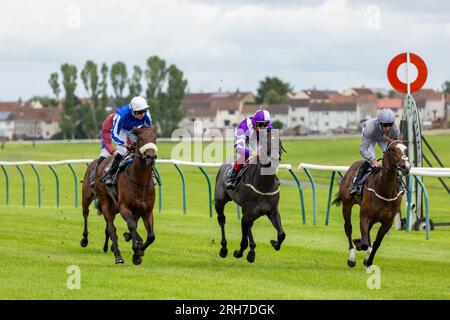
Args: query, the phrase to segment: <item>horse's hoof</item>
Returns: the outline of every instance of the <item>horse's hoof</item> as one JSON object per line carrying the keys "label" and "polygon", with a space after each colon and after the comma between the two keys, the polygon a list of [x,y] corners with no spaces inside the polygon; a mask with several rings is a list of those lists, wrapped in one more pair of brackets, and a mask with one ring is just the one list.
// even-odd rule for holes
{"label": "horse's hoof", "polygon": [[253,263],[255,260],[255,252],[250,251],[247,255],[247,260],[249,263]]}
{"label": "horse's hoof", "polygon": [[233,255],[234,255],[235,258],[241,258],[243,256],[242,252],[238,251],[240,250],[235,250]]}
{"label": "horse's hoof", "polygon": [[224,258],[226,257],[228,253],[228,249],[226,248],[221,248],[219,253],[220,257]]}
{"label": "horse's hoof", "polygon": [[133,255],[133,257],[132,261],[134,265],[140,265],[142,262],[142,257],[140,256]]}
{"label": "horse's hoof", "polygon": [[279,251],[280,249],[280,245],[279,247],[278,241],[274,240],[271,240],[270,242],[273,247],[276,251]]}
{"label": "horse's hoof", "polygon": [[352,268],[355,267],[356,263],[356,260],[352,260],[348,259],[347,261],[347,265]]}
{"label": "horse's hoof", "polygon": [[103,252],[106,253],[107,253],[108,249],[108,246],[104,246],[103,248]]}
{"label": "horse's hoof", "polygon": [[88,239],[82,239],[80,242],[81,247],[87,247],[88,243]]}
{"label": "horse's hoof", "polygon": [[132,238],[130,233],[126,232],[124,232],[123,235],[126,242],[129,242]]}
{"label": "horse's hoof", "polygon": [[124,262],[123,258],[121,257],[116,257],[115,260],[115,264],[123,264]]}
{"label": "horse's hoof", "polygon": [[353,242],[356,248],[356,250],[360,251],[362,250],[361,245],[361,240],[359,239],[354,239]]}

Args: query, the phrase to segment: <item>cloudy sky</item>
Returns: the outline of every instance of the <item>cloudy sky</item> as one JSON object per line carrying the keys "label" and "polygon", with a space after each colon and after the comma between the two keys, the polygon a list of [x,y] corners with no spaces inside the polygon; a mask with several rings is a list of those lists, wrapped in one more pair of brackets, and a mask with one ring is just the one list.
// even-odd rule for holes
{"label": "cloudy sky", "polygon": [[[386,70],[389,60],[397,54],[408,50],[417,53],[426,61],[429,71],[427,87],[440,88],[443,81],[450,79],[450,7],[447,1],[386,1],[326,0],[322,1],[302,0],[275,1],[237,0],[220,1],[210,0],[108,0],[98,1],[68,0],[12,1],[0,0],[0,100],[26,99],[33,95],[52,94],[47,82],[50,72],[58,71],[62,63],[69,62],[81,69],[87,59],[110,64],[120,60],[125,62],[129,69],[136,64],[144,68],[146,59],[155,54],[184,70],[191,92],[225,90],[256,90],[259,81],[268,75],[277,76],[291,84],[296,90],[315,87],[340,90],[352,86],[381,87],[390,88],[386,78]],[[81,96],[85,94],[80,84],[76,92]]]}

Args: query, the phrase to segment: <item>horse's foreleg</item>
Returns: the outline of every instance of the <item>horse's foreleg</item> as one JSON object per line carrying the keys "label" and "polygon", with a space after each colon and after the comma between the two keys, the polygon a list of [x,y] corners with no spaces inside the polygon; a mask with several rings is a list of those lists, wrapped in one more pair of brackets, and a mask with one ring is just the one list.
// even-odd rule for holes
{"label": "horse's foreleg", "polygon": [[225,232],[225,228],[226,218],[224,214],[224,208],[225,204],[222,203],[216,199],[215,204],[215,209],[218,215],[217,218],[219,224],[221,229],[221,248],[219,253],[220,257],[224,258],[228,255],[227,242]]}
{"label": "horse's foreleg", "polygon": [[240,245],[240,249],[234,251],[234,257],[239,258],[243,257],[243,252],[247,249],[248,245],[248,236],[251,226],[252,228],[253,223],[253,219],[248,217],[244,212],[241,221],[241,225],[242,237]]}
{"label": "horse's foreleg", "polygon": [[372,251],[371,237],[370,234],[372,228],[375,222],[373,221],[371,221],[369,225],[368,234],[368,240],[369,246],[366,251],[366,256],[363,261],[364,265],[367,265],[367,261]]}
{"label": "horse's foreleg", "polygon": [[252,232],[252,228],[250,226],[248,233],[248,237],[250,250],[247,255],[247,258],[248,262],[253,263],[255,260],[255,251],[256,245],[253,238]]}
{"label": "horse's foreleg", "polygon": [[137,232],[137,220],[133,219],[132,211],[123,204],[120,209],[120,213],[122,217],[126,222],[132,239],[132,248],[134,252],[133,259],[133,263],[137,265],[142,263],[142,258],[143,254],[142,245],[143,247],[142,239]]}
{"label": "horse's foreleg", "polygon": [[351,212],[352,206],[348,204],[344,203],[343,207],[344,227],[346,235],[348,239],[349,246],[348,251],[349,249],[349,256],[347,261],[347,265],[350,267],[354,267],[356,264],[355,251],[352,240],[352,229],[351,216]]}
{"label": "horse's foreleg", "polygon": [[369,225],[370,223],[368,218],[363,215],[363,213],[360,213],[360,225],[361,239],[357,239],[353,241],[358,251],[365,250],[367,250],[369,246]]}
{"label": "horse's foreleg", "polygon": [[147,237],[146,241],[143,246],[142,250],[145,251],[147,247],[151,245],[154,241],[155,239],[154,226],[153,215],[153,211],[151,211],[148,213],[143,217],[144,225],[147,231]]}
{"label": "horse's foreleg", "polygon": [[393,219],[392,218],[390,222],[385,222],[381,225],[379,229],[370,254],[367,260],[366,265],[368,268],[372,265],[374,258],[375,255],[385,235],[391,227],[393,223]]}
{"label": "horse's foreleg", "polygon": [[275,250],[280,250],[282,242],[284,241],[286,235],[283,229],[281,221],[281,217],[278,209],[275,209],[275,211],[267,215],[273,225],[277,231],[277,240],[272,240],[270,241]]}

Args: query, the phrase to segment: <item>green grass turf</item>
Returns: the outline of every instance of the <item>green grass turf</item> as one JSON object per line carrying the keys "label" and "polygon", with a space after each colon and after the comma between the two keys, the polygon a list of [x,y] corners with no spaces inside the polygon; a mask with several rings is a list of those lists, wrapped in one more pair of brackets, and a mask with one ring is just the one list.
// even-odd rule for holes
{"label": "green grass turf", "polygon": [[[277,235],[267,218],[258,219],[253,228],[256,245],[256,262],[250,265],[244,257],[238,260],[232,256],[233,250],[238,248],[240,240],[240,225],[233,203],[226,207],[229,256],[225,259],[219,258],[220,240],[220,229],[214,216],[209,218],[206,182],[198,169],[184,167],[187,181],[187,215],[182,214],[181,188],[180,177],[172,165],[159,165],[163,180],[163,212],[155,212],[156,240],[147,251],[140,266],[133,266],[131,245],[120,238],[118,242],[126,264],[115,266],[112,252],[103,253],[104,220],[92,210],[89,220],[89,247],[80,248],[83,221],[80,208],[74,208],[73,178],[68,167],[55,167],[60,176],[61,196],[61,207],[56,209],[55,179],[47,167],[38,166],[42,182],[42,208],[37,207],[37,183],[33,171],[28,166],[24,167],[27,182],[26,195],[27,206],[23,208],[20,176],[15,168],[7,167],[10,178],[10,206],[5,205],[4,177],[0,172],[0,258],[3,263],[0,273],[0,299],[286,299],[450,299],[450,227],[441,227],[431,233],[431,239],[426,242],[424,233],[392,230],[384,240],[374,262],[381,269],[381,290],[369,290],[366,284],[369,275],[365,271],[362,263],[365,253],[357,253],[357,266],[353,269],[346,267],[347,245],[340,208],[332,207],[330,226],[324,226],[327,192],[330,173],[314,172],[315,180],[325,187],[318,188],[318,224],[312,226],[311,199],[311,188],[304,187],[308,223],[302,226],[297,188],[287,184],[282,186],[280,208],[283,224],[287,237],[280,251],[274,251],[269,242]],[[358,140],[354,139],[287,141],[283,144],[289,152],[283,156],[283,163],[304,163],[347,165],[358,158]],[[0,160],[51,160],[93,158],[99,153],[98,145],[92,144],[26,145],[10,143],[0,150]],[[426,178],[425,182],[430,196],[431,216],[434,221],[449,221],[448,196],[435,178]],[[449,136],[432,136],[429,140],[447,166],[450,162]],[[78,265],[81,271],[81,290],[70,290],[66,288],[67,268],[71,265]],[[160,143],[159,158],[169,158],[174,144]],[[119,236],[125,231],[126,225],[118,215],[116,222]],[[354,238],[359,236],[357,212],[354,208]],[[76,165],[79,180],[81,181],[86,165]],[[306,174],[299,172],[300,181],[307,182]],[[290,179],[288,173],[280,171],[282,179]],[[208,169],[213,182],[216,169]],[[141,223],[138,231],[144,236],[144,229]]]}

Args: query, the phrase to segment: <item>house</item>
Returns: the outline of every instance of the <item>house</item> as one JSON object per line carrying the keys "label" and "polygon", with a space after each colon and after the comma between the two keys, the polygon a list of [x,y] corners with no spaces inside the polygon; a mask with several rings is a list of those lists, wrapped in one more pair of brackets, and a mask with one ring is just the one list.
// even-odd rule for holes
{"label": "house", "polygon": [[309,126],[309,111],[310,99],[291,99],[288,101],[289,107],[289,115],[287,124],[287,128],[298,129],[303,128],[308,130]]}
{"label": "house", "polygon": [[370,89],[362,87],[363,88],[350,88],[343,91],[343,93],[344,95],[355,96],[374,95],[374,92]]}
{"label": "house", "polygon": [[249,92],[237,92],[199,93],[187,93],[184,97],[181,106],[184,115],[179,126],[188,130],[192,133],[194,132],[194,122],[199,121],[202,123],[202,129],[203,133],[208,130],[217,129],[222,131],[233,128],[241,121],[242,117],[241,113],[245,105],[249,103],[254,103],[254,95]]}
{"label": "house", "polygon": [[349,131],[359,131],[360,121],[358,105],[356,102],[347,102],[343,103],[311,103],[309,109],[309,128],[312,133],[328,133],[332,132],[337,133],[343,133]]}
{"label": "house", "polygon": [[445,95],[441,92],[436,91],[432,89],[422,89],[418,91],[413,93],[412,93],[419,111],[419,117],[422,125],[426,127],[431,127],[435,123],[439,123],[443,124],[445,117]]}
{"label": "house", "polygon": [[403,109],[403,100],[398,98],[383,98],[377,100],[377,109],[381,110],[387,108],[391,109],[394,113],[396,117],[396,123],[400,125],[400,120],[402,119]]}
{"label": "house", "polygon": [[12,140],[13,139],[14,131],[14,122],[12,116],[12,112],[10,111],[0,111],[0,141],[8,140]]}
{"label": "house", "polygon": [[3,114],[0,126],[4,129],[5,135],[10,139],[50,139],[52,136],[60,131],[59,124],[61,107],[53,107],[43,108],[39,102],[23,102],[19,100],[18,102],[0,102],[0,110]]}
{"label": "house", "polygon": [[306,90],[302,90],[292,96],[291,99],[308,99],[312,102],[319,103],[328,102],[331,96],[335,95],[339,95],[339,91],[329,90],[323,90],[310,89]]}

